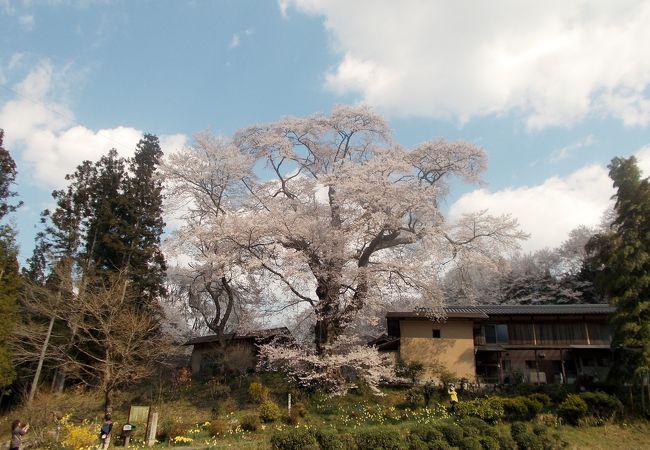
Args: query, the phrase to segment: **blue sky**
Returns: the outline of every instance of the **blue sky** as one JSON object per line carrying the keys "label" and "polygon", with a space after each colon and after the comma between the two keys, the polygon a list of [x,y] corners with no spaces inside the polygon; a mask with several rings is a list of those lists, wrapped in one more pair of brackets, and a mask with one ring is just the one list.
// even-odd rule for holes
{"label": "blue sky", "polygon": [[5,147],[11,151],[20,169],[18,190],[26,205],[15,215],[23,258],[30,254],[39,212],[52,204],[50,191],[64,185],[63,176],[84,159],[95,159],[113,147],[128,156],[143,131],[159,134],[167,152],[191,142],[191,135],[206,128],[225,136],[246,125],[274,120],[284,116],[328,112],[335,104],[366,102],[388,117],[397,141],[407,146],[436,137],[468,140],[483,146],[490,156],[483,186],[455,186],[445,206],[451,216],[486,207],[493,213],[512,213],[532,236],[523,248],[529,250],[560,244],[575,225],[597,225],[612,193],[605,166],[612,157],[637,154],[643,167],[650,175],[650,39],[650,7],[647,2],[489,2],[347,1],[338,0],[222,1],[0,0],[0,128],[5,128]]}

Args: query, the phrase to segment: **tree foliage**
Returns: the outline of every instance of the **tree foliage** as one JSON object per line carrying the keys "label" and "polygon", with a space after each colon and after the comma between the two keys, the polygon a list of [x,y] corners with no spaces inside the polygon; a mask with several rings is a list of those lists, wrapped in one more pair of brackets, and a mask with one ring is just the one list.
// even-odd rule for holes
{"label": "tree foliage", "polygon": [[502,251],[513,247],[523,235],[510,217],[492,217],[482,212],[449,224],[438,209],[452,177],[475,183],[486,165],[485,151],[467,142],[428,141],[407,150],[392,140],[389,127],[382,118],[366,107],[337,107],[330,116],[316,115],[305,118],[286,118],[270,124],[256,125],[238,131],[232,140],[201,135],[194,146],[170,157],[164,170],[171,187],[171,194],[185,210],[186,223],[179,234],[181,243],[194,238],[193,264],[214,268],[213,280],[226,279],[241,292],[252,276],[269,288],[264,293],[279,307],[302,304],[314,310],[314,341],[320,354],[345,331],[364,307],[397,298],[433,307],[442,303],[437,279],[442,270],[452,264],[471,259],[491,260]]}
{"label": "tree foliage", "polygon": [[609,232],[598,234],[590,241],[589,248],[592,253],[592,265],[597,271],[598,285],[611,304],[617,308],[612,318],[613,334],[613,347],[619,364],[615,365],[617,372],[623,371],[628,377],[640,369],[650,367],[650,181],[642,176],[635,157],[629,158],[614,158],[609,166],[609,174],[617,191],[615,195],[615,218]]}
{"label": "tree foliage", "polygon": [[[21,282],[17,258],[17,249],[15,243],[15,232],[9,224],[0,222],[0,321],[1,325],[0,330],[0,389],[12,383],[15,376],[14,366],[10,351],[7,345],[8,339],[15,325],[16,317],[16,304]],[[15,162],[8,151],[3,146],[4,131],[0,128],[0,220],[4,219],[8,213],[13,212],[21,203],[11,204],[10,200],[17,195],[12,189],[17,174]]]}

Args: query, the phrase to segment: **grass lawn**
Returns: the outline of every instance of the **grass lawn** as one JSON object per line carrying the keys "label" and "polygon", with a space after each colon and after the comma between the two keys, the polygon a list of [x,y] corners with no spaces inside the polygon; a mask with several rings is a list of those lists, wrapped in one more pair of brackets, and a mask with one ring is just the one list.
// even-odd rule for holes
{"label": "grass lawn", "polygon": [[561,428],[561,434],[569,443],[568,449],[610,450],[635,449],[650,449],[650,423],[646,422],[637,422],[630,424],[609,424],[599,427],[580,428],[565,426]]}

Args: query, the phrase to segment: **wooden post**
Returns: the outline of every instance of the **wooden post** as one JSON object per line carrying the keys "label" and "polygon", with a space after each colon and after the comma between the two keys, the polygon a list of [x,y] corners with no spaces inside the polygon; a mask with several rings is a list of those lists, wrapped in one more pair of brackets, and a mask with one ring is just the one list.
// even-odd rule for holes
{"label": "wooden post", "polygon": [[291,415],[291,408],[292,404],[291,397],[291,393],[289,393],[288,396],[288,414]]}
{"label": "wooden post", "polygon": [[147,429],[146,445],[150,447],[154,445],[156,440],[155,438],[157,430],[158,412],[154,412],[150,414],[150,419],[148,424]]}

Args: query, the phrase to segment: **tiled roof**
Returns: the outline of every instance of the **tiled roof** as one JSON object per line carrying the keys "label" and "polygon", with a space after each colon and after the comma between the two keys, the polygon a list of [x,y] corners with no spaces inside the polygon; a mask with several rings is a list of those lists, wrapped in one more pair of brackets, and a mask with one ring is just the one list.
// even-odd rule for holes
{"label": "tiled roof", "polygon": [[447,314],[454,313],[469,313],[482,312],[488,315],[544,315],[548,314],[552,315],[565,314],[612,314],[616,309],[606,304],[570,304],[565,305],[475,305],[471,306],[467,305],[450,305],[443,308]]}
{"label": "tiled roof", "polygon": [[[570,305],[450,305],[442,308],[442,314],[448,318],[488,318],[489,316],[504,315],[579,315],[587,314],[589,315],[612,314],[616,309],[606,304],[572,304]],[[426,308],[417,311],[401,312],[387,312],[386,318],[420,318],[425,319],[433,314],[427,314]]]}

